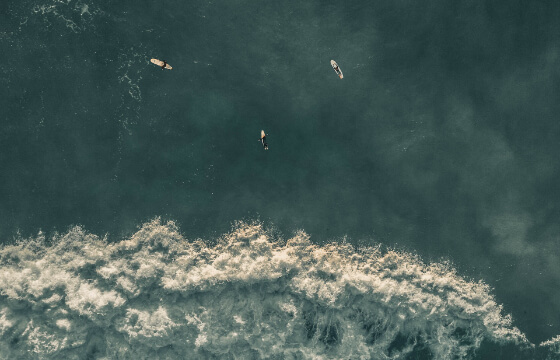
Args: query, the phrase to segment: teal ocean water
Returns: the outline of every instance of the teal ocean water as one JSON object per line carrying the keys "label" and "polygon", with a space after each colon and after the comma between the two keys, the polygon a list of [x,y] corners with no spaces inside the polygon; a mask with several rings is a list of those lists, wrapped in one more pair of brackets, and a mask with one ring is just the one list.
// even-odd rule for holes
{"label": "teal ocean water", "polygon": [[[183,359],[549,359],[560,358],[560,121],[560,3],[553,1],[316,1],[207,1],[8,0],[0,3],[0,163],[0,359]],[[174,70],[162,70],[149,62],[152,57],[167,61]],[[345,77],[340,81],[329,64],[336,59]],[[267,134],[268,151],[257,142],[262,128]]]}

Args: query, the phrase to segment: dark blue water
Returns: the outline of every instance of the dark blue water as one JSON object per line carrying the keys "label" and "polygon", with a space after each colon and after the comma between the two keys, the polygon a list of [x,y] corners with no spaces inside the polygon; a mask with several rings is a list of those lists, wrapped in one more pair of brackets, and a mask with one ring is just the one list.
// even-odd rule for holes
{"label": "dark blue water", "polygon": [[[155,217],[174,220],[186,238],[213,239],[230,230],[233,220],[259,220],[289,237],[302,228],[316,244],[342,240],[361,245],[380,243],[422,256],[426,262],[450,260],[460,276],[486,282],[500,305],[530,342],[538,345],[560,334],[560,224],[560,165],[557,159],[560,148],[560,4],[554,1],[428,1],[352,1],[344,4],[331,1],[171,1],[25,0],[0,3],[0,49],[5,58],[0,65],[0,235],[4,244],[44,232],[48,239],[77,225],[114,243],[134,235],[138,228]],[[488,359],[544,357],[538,349],[528,354],[515,345],[496,345],[488,338],[471,357]],[[174,70],[163,71],[148,62],[150,58],[166,59]],[[340,81],[328,62],[335,58],[345,75]],[[261,129],[268,133],[268,152],[257,142]],[[430,358],[430,352],[417,355]]]}

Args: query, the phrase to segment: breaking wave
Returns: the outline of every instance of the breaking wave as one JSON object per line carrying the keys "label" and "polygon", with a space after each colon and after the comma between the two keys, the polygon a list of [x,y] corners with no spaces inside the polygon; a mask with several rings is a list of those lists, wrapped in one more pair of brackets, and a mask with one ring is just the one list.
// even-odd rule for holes
{"label": "breaking wave", "polygon": [[545,341],[538,345],[541,347],[547,348],[551,354],[553,354],[560,355],[560,335],[555,336],[557,337],[552,338],[549,340]]}
{"label": "breaking wave", "polygon": [[237,223],[231,232],[212,242],[185,240],[173,222],[163,224],[157,219],[146,224],[129,239],[112,243],[76,227],[49,240],[42,236],[1,248],[0,261],[0,357],[8,359],[159,359],[187,358],[206,359],[222,358],[327,359],[388,359],[414,355],[442,359],[471,357],[483,340],[532,346],[495,301],[487,284],[461,278],[448,263],[425,264],[415,255],[373,247],[357,249],[347,244],[313,245],[303,231],[285,241],[264,230],[259,223]]}

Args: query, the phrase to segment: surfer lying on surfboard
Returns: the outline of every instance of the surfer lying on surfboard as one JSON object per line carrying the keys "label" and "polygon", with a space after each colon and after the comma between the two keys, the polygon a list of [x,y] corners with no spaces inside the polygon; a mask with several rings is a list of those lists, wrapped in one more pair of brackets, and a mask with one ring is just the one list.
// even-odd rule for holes
{"label": "surfer lying on surfboard", "polygon": [[343,80],[343,76],[342,72],[339,67],[337,63],[333,60],[331,60],[331,65],[334,70],[341,80],[342,78]]}
{"label": "surfer lying on surfboard", "polygon": [[261,130],[261,138],[259,140],[262,144],[264,149],[267,150],[268,150],[268,146],[266,140],[266,135],[264,131],[265,130]]}
{"label": "surfer lying on surfboard", "polygon": [[162,70],[165,69],[171,70],[173,68],[165,61],[167,60],[162,61],[157,59],[151,59],[150,62],[160,67],[161,67]]}

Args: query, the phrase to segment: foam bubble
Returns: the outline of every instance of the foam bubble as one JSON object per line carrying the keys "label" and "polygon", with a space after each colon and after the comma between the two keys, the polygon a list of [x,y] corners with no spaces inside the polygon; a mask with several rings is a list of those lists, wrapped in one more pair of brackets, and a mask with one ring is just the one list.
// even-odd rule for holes
{"label": "foam bubble", "polygon": [[214,245],[200,240],[186,241],[172,222],[163,224],[157,219],[146,224],[128,240],[110,243],[77,227],[47,243],[43,237],[4,247],[0,252],[0,354],[6,358],[138,358],[218,358],[227,356],[239,358],[363,359],[423,355],[436,359],[465,358],[472,356],[483,340],[532,346],[495,301],[487,284],[465,280],[447,263],[424,264],[417,256],[398,251],[383,251],[378,247],[357,249],[347,244],[314,245],[303,231],[286,241],[275,240],[258,224],[240,223]]}

